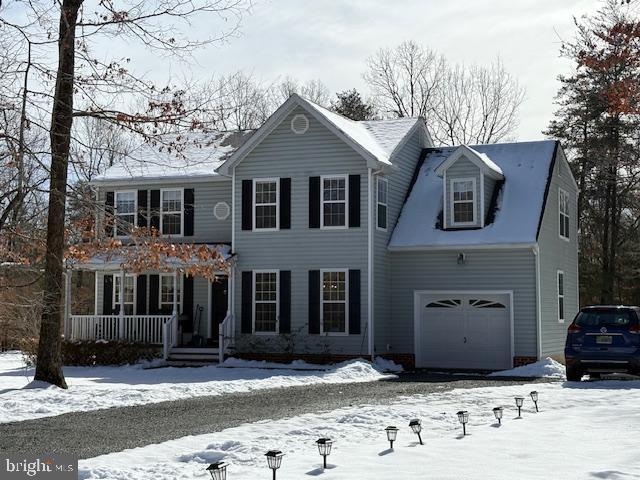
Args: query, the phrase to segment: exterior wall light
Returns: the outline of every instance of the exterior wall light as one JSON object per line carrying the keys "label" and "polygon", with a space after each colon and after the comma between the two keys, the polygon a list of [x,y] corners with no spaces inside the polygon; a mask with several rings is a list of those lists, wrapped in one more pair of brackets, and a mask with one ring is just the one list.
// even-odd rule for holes
{"label": "exterior wall light", "polygon": [[501,407],[496,407],[492,409],[495,417],[498,422],[499,425],[501,425],[501,420],[503,416],[503,408]]}
{"label": "exterior wall light", "polygon": [[423,445],[423,442],[421,438],[421,420],[419,419],[414,419],[410,421],[409,426],[415,434],[417,434],[419,441],[420,445]]}
{"label": "exterior wall light", "polygon": [[332,446],[333,441],[328,438],[321,438],[316,441],[317,448],[318,446],[319,453],[323,458],[323,468],[326,469],[327,467],[327,456],[329,456],[331,452]]}
{"label": "exterior wall light", "polygon": [[534,403],[536,412],[539,412],[538,405],[537,406],[538,400],[538,392],[536,391],[531,391],[530,394],[531,398]]}
{"label": "exterior wall light", "polygon": [[227,464],[224,462],[217,462],[212,464],[206,469],[211,476],[212,480],[226,480],[226,476]]}
{"label": "exterior wall light", "polygon": [[524,399],[524,397],[515,397],[516,407],[517,405],[518,411],[518,418],[521,418],[521,409],[523,405]]}
{"label": "exterior wall light", "polygon": [[270,450],[264,455],[267,457],[268,467],[272,470],[273,474],[273,480],[276,480],[276,472],[281,466],[283,454],[280,450]]}
{"label": "exterior wall light", "polygon": [[389,426],[385,429],[387,436],[387,438],[390,443],[390,449],[393,449],[393,444],[395,441],[397,437],[398,428],[394,426]]}
{"label": "exterior wall light", "polygon": [[463,436],[466,435],[466,424],[468,423],[469,415],[468,411],[458,411],[457,414],[459,422],[462,424],[463,428]]}

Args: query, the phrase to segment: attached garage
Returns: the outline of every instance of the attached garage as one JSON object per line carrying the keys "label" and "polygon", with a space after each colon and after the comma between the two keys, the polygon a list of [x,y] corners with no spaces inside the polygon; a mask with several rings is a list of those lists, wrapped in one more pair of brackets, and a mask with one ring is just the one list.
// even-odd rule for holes
{"label": "attached garage", "polygon": [[513,292],[463,291],[415,291],[414,296],[415,346],[416,368],[436,368],[498,370],[511,368],[513,360]]}

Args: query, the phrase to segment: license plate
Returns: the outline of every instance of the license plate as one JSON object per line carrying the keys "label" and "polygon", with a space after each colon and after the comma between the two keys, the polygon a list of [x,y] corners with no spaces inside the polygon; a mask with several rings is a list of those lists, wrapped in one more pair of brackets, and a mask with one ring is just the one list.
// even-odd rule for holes
{"label": "license plate", "polygon": [[600,335],[596,337],[596,343],[599,344],[612,344],[612,336],[608,335]]}

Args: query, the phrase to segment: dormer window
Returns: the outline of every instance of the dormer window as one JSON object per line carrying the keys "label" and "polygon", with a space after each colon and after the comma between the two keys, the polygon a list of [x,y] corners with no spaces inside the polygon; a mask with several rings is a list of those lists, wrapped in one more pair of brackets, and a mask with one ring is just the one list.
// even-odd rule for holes
{"label": "dormer window", "polygon": [[463,226],[474,225],[476,222],[476,211],[475,178],[451,179],[451,217],[453,226]]}

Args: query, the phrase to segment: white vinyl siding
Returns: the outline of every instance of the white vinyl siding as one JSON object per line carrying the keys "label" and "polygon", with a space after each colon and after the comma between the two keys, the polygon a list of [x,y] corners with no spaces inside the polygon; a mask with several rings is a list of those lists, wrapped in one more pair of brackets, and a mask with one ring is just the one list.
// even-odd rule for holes
{"label": "white vinyl siding", "polygon": [[348,184],[346,175],[338,176],[325,176],[321,177],[321,228],[346,228],[348,223],[347,213]]}
{"label": "white vinyl siding", "polygon": [[476,221],[477,198],[476,197],[476,178],[460,178],[458,179],[452,179],[450,183],[450,188],[451,196],[450,200],[451,204],[451,210],[452,226],[464,226],[475,225]]}
{"label": "white vinyl siding", "polygon": [[[174,295],[174,274],[160,274],[159,290],[159,309],[173,309]],[[182,277],[180,276],[177,280],[177,306],[181,305],[182,295],[181,296],[182,288]]]}
{"label": "white vinyl siding", "polygon": [[[134,315],[135,296],[136,297],[135,279],[134,275],[129,275],[125,275],[124,302],[124,315]],[[113,299],[112,303],[114,310],[120,306],[120,297],[121,287],[120,289],[121,277],[118,275],[114,275]]]}
{"label": "white vinyl siding", "polygon": [[279,331],[278,313],[279,287],[279,270],[258,270],[253,272],[253,332],[259,334],[277,334]]}
{"label": "white vinyl siding", "polygon": [[377,228],[382,230],[386,230],[388,221],[387,215],[388,207],[388,182],[386,178],[378,177],[377,180],[377,189],[376,187],[377,203],[376,208]]}
{"label": "white vinyl siding", "polygon": [[562,239],[566,240],[570,240],[570,225],[569,202],[569,194],[565,191],[559,188],[559,234]]}
{"label": "white vinyl siding", "polygon": [[279,179],[254,179],[253,184],[253,220],[254,230],[273,231],[279,229],[279,197],[280,193],[279,184]]}
{"label": "white vinyl siding", "polygon": [[558,306],[558,320],[560,323],[564,323],[565,317],[565,310],[564,273],[563,271],[558,270],[557,275],[557,284]]}
{"label": "white vinyl siding", "polygon": [[321,270],[321,333],[331,335],[346,335],[348,323],[348,270]]}
{"label": "white vinyl siding", "polygon": [[114,224],[115,234],[116,237],[124,237],[130,235],[131,229],[137,225],[137,191],[134,190],[130,191],[115,191],[115,220]]}
{"label": "white vinyl siding", "polygon": [[161,192],[161,204],[160,227],[162,235],[182,236],[183,231],[183,223],[184,193],[183,189],[163,189]]}

